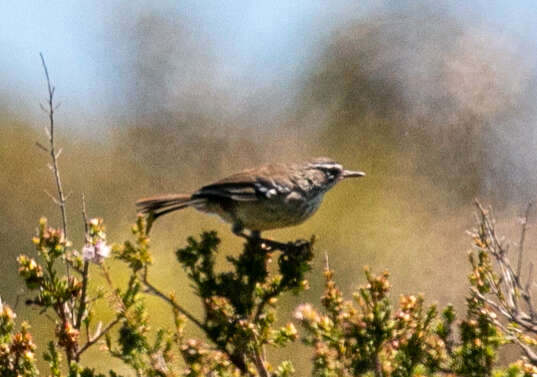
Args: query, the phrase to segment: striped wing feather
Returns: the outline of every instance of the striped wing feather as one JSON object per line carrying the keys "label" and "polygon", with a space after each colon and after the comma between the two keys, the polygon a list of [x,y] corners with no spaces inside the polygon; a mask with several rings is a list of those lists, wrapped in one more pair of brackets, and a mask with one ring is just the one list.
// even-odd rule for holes
{"label": "striped wing feather", "polygon": [[194,194],[191,198],[213,197],[228,198],[237,201],[254,201],[260,198],[270,196],[267,192],[276,186],[275,181],[279,184],[291,184],[285,180],[288,179],[288,172],[283,165],[268,165],[255,170],[251,169],[231,175],[212,184],[203,187]]}

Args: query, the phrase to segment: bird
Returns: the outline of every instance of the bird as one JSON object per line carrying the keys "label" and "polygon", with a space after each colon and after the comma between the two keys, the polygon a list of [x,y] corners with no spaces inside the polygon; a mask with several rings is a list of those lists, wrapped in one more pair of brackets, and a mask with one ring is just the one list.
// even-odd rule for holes
{"label": "bird", "polygon": [[[140,199],[135,203],[139,211],[152,216],[153,220],[171,212],[190,207],[202,212],[216,215],[226,222],[232,224],[232,232],[239,236],[260,237],[260,231],[282,228],[300,224],[312,216],[321,205],[324,194],[340,182],[349,178],[357,178],[365,176],[364,172],[344,169],[342,165],[327,157],[319,157],[300,163],[277,163],[264,165],[256,168],[244,170],[202,187],[192,194],[175,194],[161,195]],[[244,232],[245,228],[250,231],[249,236]]]}

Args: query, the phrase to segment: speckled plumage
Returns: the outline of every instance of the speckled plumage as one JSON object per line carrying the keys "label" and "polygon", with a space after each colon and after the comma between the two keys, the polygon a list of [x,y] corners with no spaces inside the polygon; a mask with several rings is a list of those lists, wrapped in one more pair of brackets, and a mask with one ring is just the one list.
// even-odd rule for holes
{"label": "speckled plumage", "polygon": [[345,177],[363,177],[364,173],[344,170],[341,165],[328,158],[319,158],[300,164],[270,164],[237,173],[201,188],[191,195],[178,194],[158,196],[139,200],[137,205],[141,211],[147,213],[152,212],[155,217],[190,206],[200,211],[217,215],[227,222],[231,223],[235,232],[239,232],[244,228],[254,231],[259,231],[285,227],[300,224],[312,215],[319,207],[326,192]]}

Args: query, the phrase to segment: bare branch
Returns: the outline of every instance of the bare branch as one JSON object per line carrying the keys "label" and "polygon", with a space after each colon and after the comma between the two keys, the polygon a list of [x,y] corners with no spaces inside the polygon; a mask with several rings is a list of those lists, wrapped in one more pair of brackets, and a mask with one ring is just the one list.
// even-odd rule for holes
{"label": "bare branch", "polygon": [[[76,321],[73,326],[77,329],[80,329],[86,308],[87,304],[87,291],[89,272],[89,261],[85,259],[82,274],[82,287],[80,300],[80,304],[78,310]],[[85,229],[85,238],[87,243],[89,237],[88,234],[88,223],[86,211],[85,195],[82,193],[82,219],[84,223]]]}
{"label": "bare branch", "polygon": [[88,219],[86,210],[86,206],[85,193],[82,193],[82,218],[84,226],[86,238],[86,242],[89,229],[88,226]]}
{"label": "bare branch", "polygon": [[69,199],[73,192],[72,191],[68,191],[70,192],[66,195],[65,196],[65,200]]}
{"label": "bare branch", "polygon": [[258,347],[254,347],[254,361],[256,368],[259,373],[260,377],[270,377],[270,374],[267,368],[263,357]]}
{"label": "bare branch", "polygon": [[[60,154],[56,152],[54,134],[54,111],[56,106],[54,104],[54,96],[55,88],[51,82],[48,70],[43,54],[40,52],[40,56],[47,84],[48,94],[49,94],[47,102],[47,111],[49,118],[49,124],[48,128],[45,128],[50,144],[48,151],[51,157],[51,169],[53,172],[56,184],[58,196],[55,202],[58,202],[60,207],[62,223],[62,229],[66,238],[67,236],[67,218],[65,204],[66,200],[63,189],[57,159]],[[68,274],[69,276],[69,269]]]}
{"label": "bare branch", "polygon": [[528,276],[523,294],[523,296],[527,304],[528,308],[530,312],[530,317],[535,320],[535,310],[533,307],[531,288],[533,280],[533,269],[534,265],[530,261]]}
{"label": "bare branch", "polygon": [[[521,347],[525,355],[533,364],[537,364],[537,356],[529,346],[519,339],[515,333],[507,337]],[[507,334],[511,333],[510,329],[508,328],[502,323],[496,319],[494,319],[493,322],[496,326],[500,328],[503,332]]]}
{"label": "bare branch", "polygon": [[51,152],[47,149],[49,148],[47,148],[40,143],[38,142],[34,143],[36,144],[36,146],[47,153],[49,153]]}
{"label": "bare branch", "polygon": [[533,352],[529,346],[525,344],[517,338],[515,338],[515,342],[521,347],[524,352],[526,356],[533,364],[537,364],[537,355]]}
{"label": "bare branch", "polygon": [[189,312],[175,301],[161,291],[156,287],[150,283],[147,279],[143,278],[141,280],[147,289],[146,291],[152,294],[161,298],[170,304],[174,308],[184,315],[201,329],[205,331],[205,327],[202,322],[195,317]]}
{"label": "bare branch", "polygon": [[517,264],[516,274],[517,278],[520,278],[524,248],[524,245],[527,228],[529,213],[533,204],[532,202],[529,202],[526,208],[524,216],[522,220],[522,226],[519,244],[519,250]]}
{"label": "bare branch", "polygon": [[101,331],[97,331],[97,333],[83,345],[77,353],[76,355],[77,359],[79,359],[81,355],[107,333],[122,319],[118,316],[113,320],[103,329]]}
{"label": "bare branch", "polygon": [[[476,206],[478,210],[478,229],[476,233],[483,245],[478,246],[490,255],[496,263],[497,267],[496,271],[490,270],[485,275],[491,289],[488,295],[479,292],[477,288],[472,288],[473,295],[490,307],[505,321],[515,324],[517,328],[504,326],[500,321],[495,321],[522,349],[525,354],[532,363],[537,363],[537,355],[533,350],[530,345],[526,344],[519,338],[519,334],[529,333],[533,335],[537,334],[537,320],[531,294],[533,279],[533,263],[530,263],[527,281],[523,285],[521,279],[525,241],[528,227],[528,219],[533,203],[529,203],[522,219],[522,226],[518,248],[518,257],[515,269],[507,257],[506,249],[499,240],[496,234],[494,217],[476,200]],[[520,304],[521,299],[525,304],[523,308]]]}
{"label": "bare branch", "polygon": [[61,205],[61,204],[57,199],[56,197],[55,197],[46,190],[44,190],[44,191],[51,200],[57,205]]}

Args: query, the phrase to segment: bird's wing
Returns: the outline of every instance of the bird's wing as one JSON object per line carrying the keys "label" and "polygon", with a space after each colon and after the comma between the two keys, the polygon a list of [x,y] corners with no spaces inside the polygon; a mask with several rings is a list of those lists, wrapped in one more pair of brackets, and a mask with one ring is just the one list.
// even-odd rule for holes
{"label": "bird's wing", "polygon": [[278,178],[285,178],[284,171],[280,172],[281,168],[279,165],[269,165],[262,168],[254,170],[247,170],[234,174],[209,185],[205,186],[200,189],[192,196],[193,198],[214,197],[226,198],[237,201],[254,201],[260,198],[269,198],[289,192],[287,188],[288,184],[282,179]]}
{"label": "bird's wing", "polygon": [[253,201],[258,199],[254,183],[241,183],[237,182],[235,183],[216,183],[209,185],[203,187],[193,194],[193,198],[207,198],[211,197],[224,198],[228,198],[237,201]]}

